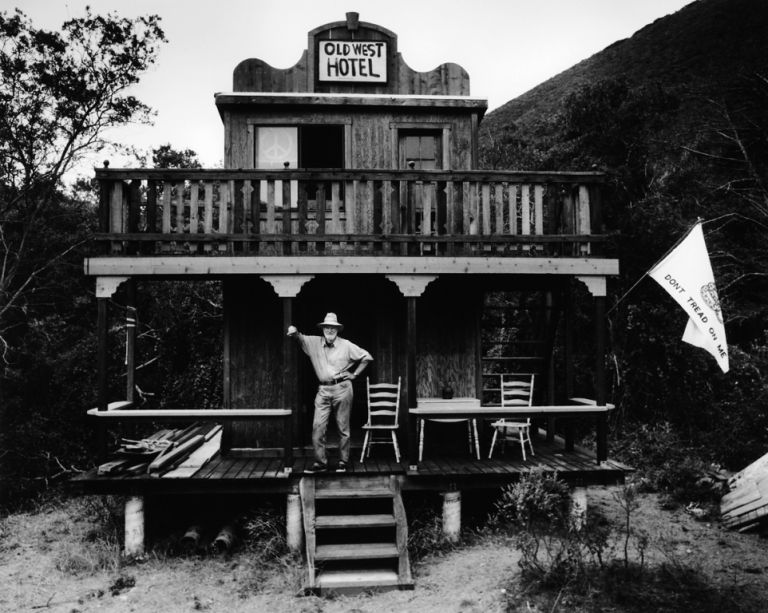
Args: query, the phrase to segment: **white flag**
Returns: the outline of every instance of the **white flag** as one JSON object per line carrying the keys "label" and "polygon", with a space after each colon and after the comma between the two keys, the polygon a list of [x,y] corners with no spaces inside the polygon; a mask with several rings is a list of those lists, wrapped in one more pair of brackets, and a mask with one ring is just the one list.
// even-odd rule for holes
{"label": "white flag", "polygon": [[688,315],[689,319],[683,337],[684,341],[706,350],[715,358],[724,373],[729,371],[728,350],[722,313],[700,221],[679,244],[648,273],[655,280],[676,300]]}

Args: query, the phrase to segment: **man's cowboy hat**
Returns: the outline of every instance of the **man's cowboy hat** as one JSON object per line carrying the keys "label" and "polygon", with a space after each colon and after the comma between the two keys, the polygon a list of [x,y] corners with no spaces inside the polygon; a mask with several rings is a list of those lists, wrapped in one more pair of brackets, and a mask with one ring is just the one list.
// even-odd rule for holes
{"label": "man's cowboy hat", "polygon": [[334,312],[330,312],[325,315],[325,320],[317,324],[320,328],[329,326],[338,328],[340,332],[344,326],[338,322],[337,316]]}

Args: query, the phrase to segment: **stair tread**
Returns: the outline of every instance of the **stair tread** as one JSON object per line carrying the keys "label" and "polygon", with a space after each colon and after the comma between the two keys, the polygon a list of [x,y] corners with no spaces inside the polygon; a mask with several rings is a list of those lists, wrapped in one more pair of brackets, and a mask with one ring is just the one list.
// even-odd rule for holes
{"label": "stair tread", "polygon": [[315,524],[317,528],[343,528],[352,527],[356,528],[365,527],[374,527],[395,526],[396,522],[395,517],[391,514],[363,514],[359,515],[322,515],[316,516]]}
{"label": "stair tread", "polygon": [[398,557],[399,553],[396,545],[392,543],[355,543],[351,544],[344,544],[322,545],[316,547],[315,560],[345,559],[370,559],[390,557]]}
{"label": "stair tread", "polygon": [[382,488],[373,488],[369,489],[317,489],[315,492],[315,499],[333,499],[356,498],[392,498],[393,494],[391,490]]}
{"label": "stair tread", "polygon": [[383,586],[392,586],[399,585],[400,581],[396,572],[388,569],[372,569],[368,570],[346,570],[324,571],[318,574],[316,581],[317,587],[324,588],[362,587]]}

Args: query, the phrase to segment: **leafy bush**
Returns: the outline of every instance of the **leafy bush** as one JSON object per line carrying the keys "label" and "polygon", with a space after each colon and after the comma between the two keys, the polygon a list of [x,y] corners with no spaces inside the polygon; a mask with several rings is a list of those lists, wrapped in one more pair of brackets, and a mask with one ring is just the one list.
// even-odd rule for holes
{"label": "leafy bush", "polygon": [[705,475],[711,464],[704,459],[704,450],[686,443],[668,421],[655,424],[639,424],[635,429],[629,429],[617,446],[617,456],[638,471],[637,478],[642,488],[666,494],[675,502],[712,502],[719,499],[722,493]]}
{"label": "leafy bush", "polygon": [[533,472],[522,476],[520,480],[503,488],[499,499],[494,506],[494,511],[490,519],[492,525],[501,526],[508,525],[529,530],[542,527],[563,527],[567,525],[571,504],[570,490],[568,486],[554,475],[546,475],[540,472]]}

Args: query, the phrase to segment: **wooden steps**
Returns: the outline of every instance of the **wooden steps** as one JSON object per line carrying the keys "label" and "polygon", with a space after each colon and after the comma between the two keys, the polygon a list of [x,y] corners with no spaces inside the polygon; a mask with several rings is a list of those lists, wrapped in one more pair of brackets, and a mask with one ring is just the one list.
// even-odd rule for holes
{"label": "wooden steps", "polygon": [[398,476],[392,475],[359,475],[345,474],[336,476],[308,475],[299,481],[305,534],[307,565],[306,591],[311,593],[350,592],[374,589],[413,589],[407,547],[407,525]]}

